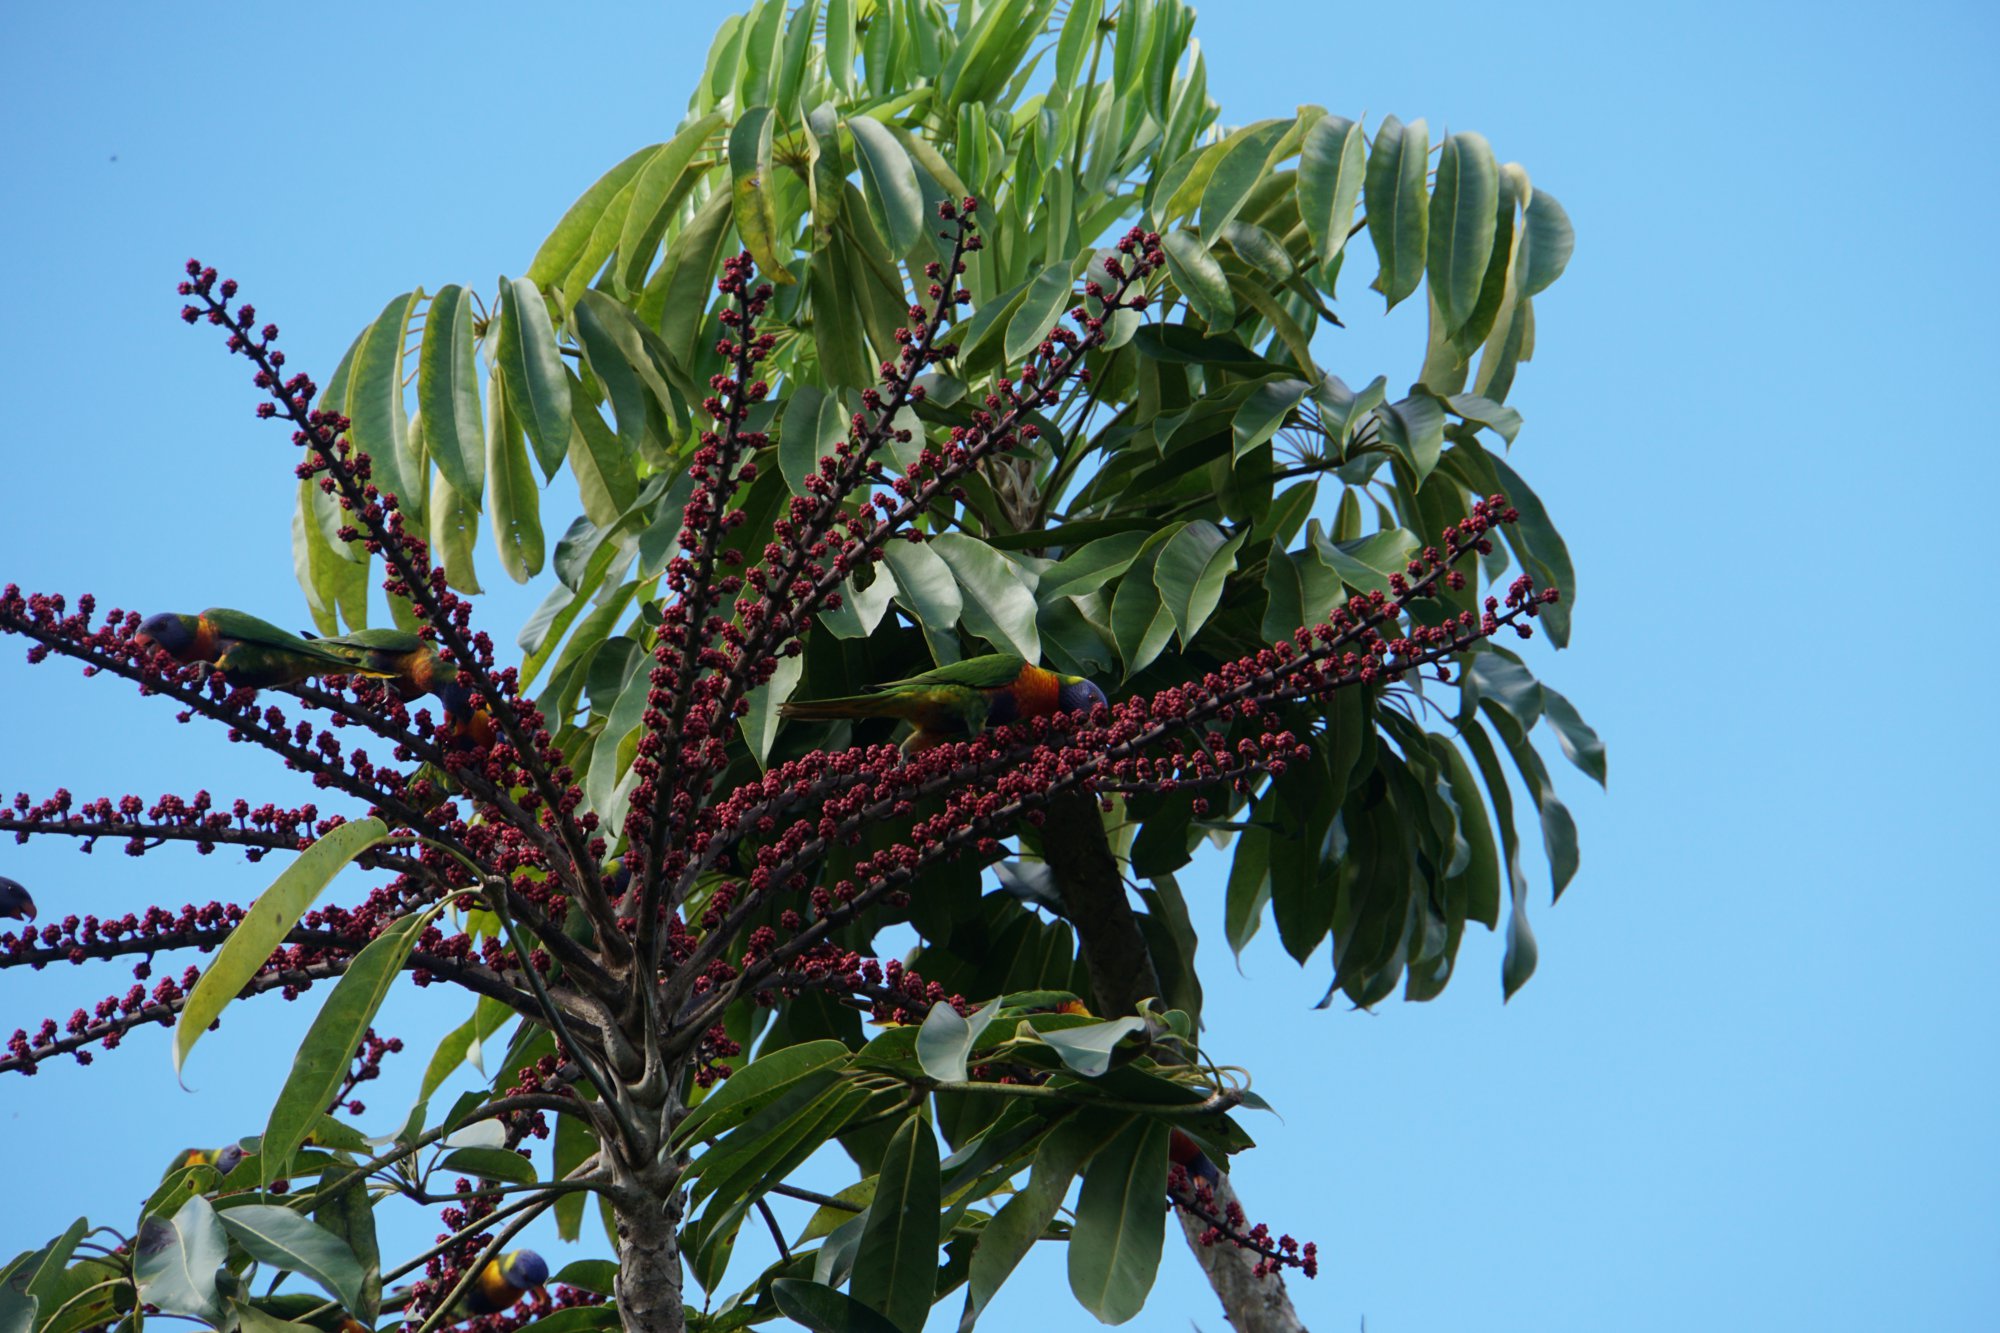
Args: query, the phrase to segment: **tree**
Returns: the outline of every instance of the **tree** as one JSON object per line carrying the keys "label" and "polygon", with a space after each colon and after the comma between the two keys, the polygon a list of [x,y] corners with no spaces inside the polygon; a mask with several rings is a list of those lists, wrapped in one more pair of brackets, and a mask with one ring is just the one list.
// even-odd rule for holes
{"label": "tree", "polygon": [[[1444,140],[1431,186],[1423,122],[1362,127],[1318,110],[1218,134],[1182,5],[1052,5],[766,4],[724,26],[683,129],[607,172],[489,306],[457,285],[395,297],[322,389],[286,369],[272,330],[211,269],[190,265],[186,317],[220,326],[303,451],[294,556],[319,634],[365,631],[375,563],[401,638],[277,642],[261,676],[210,639],[178,648],[137,617],[7,590],[0,627],[227,725],[356,803],[350,815],[166,797],[153,806],[20,797],[0,825],[19,834],[299,853],[251,910],[56,924],[13,937],[0,964],[220,946],[213,964],[16,1037],[2,1067],[21,1070],[167,1020],[182,1056],[233,997],[338,979],[264,1131],[238,1160],[178,1162],[121,1246],[78,1258],[84,1227],[13,1264],[3,1318],[40,1331],[107,1325],[140,1302],[225,1325],[402,1314],[424,1331],[461,1316],[486,1263],[544,1211],[576,1237],[590,1192],[604,1200],[620,1262],[570,1264],[524,1314],[482,1316],[495,1333],[542,1314],[561,1324],[731,1328],[784,1313],[812,1327],[912,1327],[960,1285],[968,1324],[1037,1237],[1067,1238],[1076,1296],[1107,1321],[1135,1314],[1153,1277],[1171,1198],[1239,1327],[1293,1326],[1274,1269],[1312,1265],[1311,1249],[1247,1225],[1215,1164],[1251,1144],[1235,1113],[1259,1099],[1200,1047],[1194,916],[1172,877],[1203,836],[1233,843],[1224,932],[1239,950],[1268,911],[1301,963],[1332,936],[1336,990],[1362,1005],[1441,992],[1467,920],[1497,926],[1506,860],[1509,994],[1534,968],[1503,747],[1538,806],[1558,893],[1575,870],[1575,833],[1527,733],[1544,718],[1569,756],[1601,780],[1604,750],[1570,705],[1491,639],[1539,619],[1564,644],[1574,574],[1534,494],[1480,433],[1511,441],[1521,418],[1503,402],[1533,342],[1532,298],[1561,273],[1571,241],[1560,207],[1472,133]],[[1043,713],[907,754],[883,722],[786,722],[788,700],[841,696],[993,649],[1112,685],[1110,708]],[[331,1117],[391,1047],[370,1026],[403,970],[473,992],[476,1012],[430,1059],[426,1099],[471,1049],[514,1025],[495,1085],[440,1111],[422,1103],[386,1148]],[[1425,288],[1431,329],[1419,382],[1393,403],[1380,376],[1358,392],[1314,364],[1311,344],[1363,225],[1390,306]],[[546,563],[536,483],[569,467],[584,511],[553,549],[558,585],[519,636],[521,664],[504,667],[466,602],[482,510],[504,571],[526,582]],[[449,1243],[383,1273],[372,1210],[396,1197],[448,1208]],[[744,1222],[778,1235],[782,1260],[732,1297],[722,1283]],[[834,1140],[858,1165],[853,1187],[821,1197],[786,1177]],[[393,877],[355,909],[313,905],[332,874],[351,861]],[[327,1295],[253,1295],[252,1263],[313,1279]],[[1455,684],[1457,713],[1425,729],[1421,670]],[[817,1203],[804,1237],[787,1247],[766,1196]],[[905,963],[876,957],[879,932],[907,921],[923,942]],[[393,765],[339,741],[340,728],[385,740]],[[254,686],[291,692],[308,716],[289,718]],[[448,1196],[428,1184],[433,1166],[469,1178]],[[1323,485],[1339,489],[1330,524],[1311,517]]]}

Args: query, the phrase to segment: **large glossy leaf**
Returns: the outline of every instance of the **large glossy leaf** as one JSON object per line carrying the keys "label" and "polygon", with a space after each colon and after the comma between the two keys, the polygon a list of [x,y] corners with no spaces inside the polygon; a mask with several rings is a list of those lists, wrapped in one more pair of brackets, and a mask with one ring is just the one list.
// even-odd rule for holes
{"label": "large glossy leaf", "polygon": [[1244,127],[1224,139],[1216,151],[1216,159],[1200,196],[1199,217],[1202,234],[1213,243],[1241,211],[1255,189],[1269,178],[1268,164],[1274,150],[1293,127],[1291,121],[1275,120]]}
{"label": "large glossy leaf", "polygon": [[906,1333],[902,1329],[857,1300],[830,1286],[795,1278],[781,1278],[771,1284],[772,1297],[779,1311],[813,1333]]}
{"label": "large glossy leaf", "polygon": [[1151,535],[1150,531],[1130,531],[1092,540],[1067,553],[1058,563],[1042,572],[1037,587],[1038,596],[1045,602],[1055,597],[1077,597],[1093,592],[1127,571]]}
{"label": "large glossy leaf", "polygon": [[1368,230],[1380,264],[1379,282],[1390,309],[1416,290],[1422,279],[1427,259],[1429,211],[1426,189],[1428,134],[1425,122],[1420,119],[1406,126],[1394,115],[1386,117],[1379,127],[1368,159],[1365,181]]}
{"label": "large glossy leaf", "polygon": [[1007,322],[1003,345],[1004,359],[1009,366],[1020,365],[1061,319],[1064,312],[1072,306],[1075,296],[1072,264],[1064,261],[1046,265],[1031,279],[1019,305]]}
{"label": "large glossy leaf", "polygon": [[1164,1237],[1169,1128],[1163,1123],[1146,1119],[1119,1135],[1095,1155],[1085,1172],[1067,1259],[1071,1290],[1087,1310],[1106,1323],[1122,1323],[1142,1310],[1156,1274]]}
{"label": "large glossy leaf", "polygon": [[525,274],[528,280],[541,286],[560,282],[578,262],[593,233],[612,201],[630,186],[634,178],[647,163],[659,153],[661,145],[652,144],[629,155],[591,185],[566,213],[538,250]]}
{"label": "large glossy leaf", "polygon": [[1227,276],[1199,238],[1186,230],[1176,229],[1163,238],[1162,246],[1173,281],[1186,297],[1195,312],[1212,331],[1223,331],[1234,323],[1235,309]]}
{"label": "large glossy leaf", "polygon": [[142,1224],[135,1249],[134,1275],[140,1299],[167,1314],[181,1315],[215,1324],[222,1322],[222,1304],[216,1288],[216,1274],[228,1255],[227,1235],[207,1199],[199,1194],[188,1199],[170,1219],[149,1216]]}
{"label": "large glossy leaf", "polygon": [[1551,285],[1566,268],[1574,248],[1574,232],[1566,212],[1555,198],[1545,190],[1535,189],[1526,211],[1521,263],[1520,293],[1524,297],[1531,297]]}
{"label": "large glossy leaf", "polygon": [[933,1005],[920,1028],[916,1044],[916,1055],[926,1075],[940,1082],[964,1082],[967,1078],[967,1059],[984,1032],[999,1012],[1001,1000],[996,998],[969,1017],[960,1016],[950,1004],[941,1001]]}
{"label": "large glossy leaf", "polygon": [[1240,958],[1243,949],[1255,935],[1261,923],[1263,911],[1271,896],[1269,865],[1270,830],[1262,825],[1252,825],[1237,838],[1225,895],[1225,934],[1234,953]]}
{"label": "large glossy leaf", "polygon": [[780,285],[795,281],[778,252],[777,219],[773,199],[772,150],[776,113],[766,105],[745,110],[731,133],[729,152],[732,182],[733,214],[739,237],[756,262],[762,276]]}
{"label": "large glossy leaf", "polygon": [[740,1124],[768,1104],[804,1083],[823,1089],[848,1061],[851,1054],[842,1042],[821,1039],[790,1046],[753,1060],[697,1105],[675,1131],[674,1142],[680,1146],[722,1134]]}
{"label": "large glossy leaf", "polygon": [[1509,999],[1533,975],[1538,959],[1538,946],[1527,918],[1528,881],[1521,865],[1518,834],[1514,826],[1512,796],[1490,739],[1476,719],[1462,718],[1457,722],[1462,739],[1472,754],[1492,808],[1506,864],[1510,900],[1502,967],[1503,999]]}
{"label": "large glossy leaf", "polygon": [[1134,1123],[1130,1115],[1087,1109],[1073,1113],[1040,1142],[1027,1185],[1006,1202],[981,1232],[970,1268],[966,1305],[959,1325],[960,1333],[969,1333],[980,1313],[1055,1218],[1077,1172],[1102,1145]]}
{"label": "large glossy leaf", "polygon": [[419,356],[418,402],[426,424],[426,439],[432,461],[455,492],[477,509],[485,484],[485,433],[480,410],[480,394],[474,350],[472,299],[462,286],[448,283],[432,298],[425,320],[425,330]]}
{"label": "large glossy leaf", "polygon": [[428,926],[432,913],[412,913],[398,920],[358,953],[309,1029],[271,1113],[263,1138],[263,1162],[267,1179],[287,1175],[291,1156],[337,1093],[359,1047],[422,930]]}
{"label": "large glossy leaf", "polygon": [[568,379],[540,291],[531,280],[524,278],[501,281],[498,359],[512,408],[517,410],[545,477],[552,477],[566,454],[571,427]]}
{"label": "large glossy leaf", "polygon": [[898,597],[919,621],[928,633],[949,637],[963,610],[963,596],[951,568],[930,544],[892,541],[885,546],[885,562],[893,575]]}
{"label": "large glossy leaf", "polygon": [[1269,442],[1291,413],[1307,396],[1311,388],[1307,381],[1294,378],[1279,378],[1259,384],[1236,411],[1231,424],[1233,456],[1238,459]]}
{"label": "large glossy leaf", "polygon": [[1447,329],[1454,333],[1470,321],[1484,282],[1493,248],[1500,175],[1491,149],[1484,137],[1469,131],[1451,134],[1441,147],[1430,211],[1427,267],[1433,295],[1446,320]]}
{"label": "large glossy leaf", "polygon": [[968,629],[992,643],[996,649],[1015,652],[1030,662],[1040,662],[1041,651],[1032,576],[994,549],[972,537],[958,533],[945,533],[931,539],[930,546],[948,564],[964,595],[962,614]]}
{"label": "large glossy leaf", "polygon": [[1367,138],[1359,123],[1330,114],[1319,119],[1307,130],[1302,143],[1296,185],[1300,216],[1313,243],[1315,259],[1323,266],[1329,264],[1345,247],[1365,172]]}
{"label": "large glossy leaf", "polygon": [[938,1148],[930,1123],[922,1115],[912,1114],[899,1126],[883,1156],[879,1182],[855,1256],[850,1289],[855,1298],[884,1315],[899,1328],[921,1329],[932,1303],[937,1265],[941,1195]]}
{"label": "large glossy leaf", "polygon": [[403,353],[408,327],[416,305],[415,293],[406,293],[391,300],[357,344],[347,384],[344,409],[351,422],[348,435],[354,447],[370,455],[373,481],[383,492],[399,495],[411,516],[421,515],[420,487],[427,474],[413,465],[405,438],[408,427],[402,376]]}
{"label": "large glossy leaf", "polygon": [[1542,685],[1542,700],[1545,718],[1556,732],[1561,749],[1572,764],[1603,786],[1607,783],[1607,757],[1604,742],[1582,718],[1569,699],[1548,686]]}
{"label": "large glossy leaf", "polygon": [[1446,418],[1443,407],[1433,395],[1419,391],[1395,403],[1385,405],[1376,412],[1382,440],[1409,465],[1419,487],[1436,467],[1441,456],[1445,435]]}
{"label": "large glossy leaf", "polygon": [[653,153],[634,177],[616,247],[626,289],[638,288],[645,280],[662,235],[703,169],[689,167],[724,120],[720,113],[710,113],[689,122],[677,132],[672,140]]}
{"label": "large glossy leaf", "polygon": [[1388,580],[1391,574],[1406,572],[1405,567],[1422,545],[1416,535],[1403,528],[1392,529],[1347,542],[1333,542],[1325,537],[1315,520],[1309,528],[1313,547],[1322,562],[1337,573],[1344,582],[1361,592],[1390,591]]}
{"label": "large glossy leaf", "polygon": [[1043,1032],[1040,1036],[1070,1070],[1086,1078],[1102,1076],[1110,1067],[1116,1047],[1128,1037],[1145,1031],[1145,1021],[1137,1017],[1127,1016],[1091,1024]]}
{"label": "large glossy leaf", "polygon": [[1543,607],[1539,619],[1551,642],[1559,649],[1568,645],[1571,619],[1576,597],[1576,574],[1568,549],[1538,495],[1514,469],[1497,456],[1489,456],[1488,460],[1508,501],[1519,512],[1519,521],[1502,529],[1503,535],[1541,586],[1559,589],[1559,601]]}
{"label": "large glossy leaf", "polygon": [[1111,600],[1110,628],[1128,679],[1151,663],[1171,641],[1175,626],[1173,614],[1167,609],[1153,575],[1162,547],[1180,533],[1183,525],[1173,524],[1153,534],[1132,562]]}
{"label": "large glossy leaf", "polygon": [[524,583],[541,570],[546,553],[540,519],[539,496],[520,427],[506,401],[501,374],[488,378],[486,451],[489,498],[487,509],[491,531],[504,570],[515,583]]}
{"label": "large glossy leaf", "polygon": [[388,826],[378,818],[368,817],[336,827],[315,841],[260,895],[222,945],[188,997],[176,1027],[172,1053],[177,1075],[196,1041],[261,968],[317,896],[350,861],[389,836]]}
{"label": "large glossy leaf", "polygon": [[217,1214],[220,1224],[250,1256],[278,1271],[292,1271],[312,1280],[350,1309],[363,1305],[363,1270],[348,1242],[288,1208],[273,1205],[251,1204],[230,1207]]}
{"label": "large glossy leaf", "polygon": [[1184,647],[1188,644],[1219,606],[1226,577],[1236,568],[1236,553],[1250,533],[1248,527],[1227,538],[1213,523],[1196,519],[1161,547],[1154,569],[1154,581]]}
{"label": "large glossy leaf", "polygon": [[893,133],[881,122],[859,114],[847,121],[856,149],[866,199],[894,253],[899,256],[908,252],[921,236],[926,220],[914,162]]}

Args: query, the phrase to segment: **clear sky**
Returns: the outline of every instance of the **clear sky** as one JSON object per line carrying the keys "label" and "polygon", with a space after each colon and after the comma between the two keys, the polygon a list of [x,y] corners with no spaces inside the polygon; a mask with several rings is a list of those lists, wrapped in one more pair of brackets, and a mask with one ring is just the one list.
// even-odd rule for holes
{"label": "clear sky", "polygon": [[[1197,26],[1226,121],[1290,113],[1299,102],[1479,131],[1564,201],[1580,238],[1568,275],[1538,303],[1538,352],[1512,396],[1529,422],[1514,452],[1568,536],[1580,577],[1573,649],[1533,660],[1609,740],[1611,792],[1559,776],[1582,828],[1583,870],[1558,906],[1539,899],[1540,974],[1503,1008],[1497,939],[1469,936],[1455,985],[1434,1005],[1314,1012],[1329,965],[1292,966],[1265,931],[1234,972],[1227,959],[1214,869],[1186,878],[1207,941],[1209,1045],[1281,1109],[1234,1171],[1254,1214],[1321,1245],[1323,1275],[1292,1290],[1315,1331],[1581,1330],[1991,1328],[2000,1293],[2000,1148],[1996,1148],[1992,713],[1978,702],[1997,647],[1984,588],[1996,472],[1986,410],[1995,378],[1994,17],[1980,5],[1488,5],[1425,5],[1213,4]],[[8,7],[0,14],[0,253],[12,255],[14,313],[0,329],[0,579],[148,610],[226,604],[302,621],[289,555],[290,451],[282,432],[254,422],[244,365],[175,319],[178,264],[196,254],[240,279],[300,367],[326,377],[347,341],[397,291],[519,273],[558,214],[608,164],[673,129],[723,4],[642,6]],[[39,1243],[80,1212],[124,1226],[173,1147],[256,1132],[309,1014],[276,1001],[238,1007],[174,1084],[161,1029],[82,1069],[63,1061],[0,1089],[10,1175],[0,1251]],[[308,797],[301,784],[119,685],[24,662],[0,642],[0,791]],[[231,858],[0,845],[0,872],[28,882],[54,915],[252,897],[269,875]],[[1319,358],[1349,380],[1415,378],[1421,331],[1355,289]],[[123,972],[0,973],[5,1031],[122,989]],[[987,1326],[1088,1329],[1051,1251],[1019,1277]],[[1140,1329],[1223,1328],[1213,1300],[1176,1240]],[[372,1128],[400,1117],[417,1069],[410,1056],[370,1093]],[[418,1042],[460,1019],[404,997],[386,1028]],[[496,590],[483,622],[506,640],[541,591]],[[436,1221],[412,1215],[398,1235],[420,1245]]]}

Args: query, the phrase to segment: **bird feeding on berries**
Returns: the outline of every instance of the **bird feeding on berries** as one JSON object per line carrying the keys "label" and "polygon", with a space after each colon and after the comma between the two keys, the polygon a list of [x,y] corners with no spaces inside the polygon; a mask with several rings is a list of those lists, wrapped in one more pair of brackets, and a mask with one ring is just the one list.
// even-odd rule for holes
{"label": "bird feeding on berries", "polygon": [[905,753],[915,754],[941,744],[970,738],[984,729],[1062,712],[1084,711],[1108,702],[1103,690],[1085,677],[1057,673],[1026,662],[1021,656],[1002,653],[971,658],[912,677],[875,686],[868,694],[825,699],[788,701],[781,710],[785,718],[813,721],[885,717],[906,720],[914,730],[904,743]]}

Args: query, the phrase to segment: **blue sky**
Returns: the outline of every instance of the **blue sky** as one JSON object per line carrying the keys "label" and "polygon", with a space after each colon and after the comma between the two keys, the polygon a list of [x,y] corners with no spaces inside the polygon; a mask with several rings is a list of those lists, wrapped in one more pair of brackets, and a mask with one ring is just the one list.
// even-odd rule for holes
{"label": "blue sky", "polygon": [[[1538,305],[1538,352],[1512,397],[1529,421],[1514,454],[1566,532],[1580,572],[1574,648],[1534,661],[1610,741],[1611,792],[1560,775],[1582,828],[1584,869],[1558,906],[1539,901],[1540,974],[1503,1008],[1497,939],[1468,938],[1457,983],[1434,1005],[1316,1013],[1326,961],[1296,969],[1265,932],[1234,971],[1210,943],[1209,1042],[1283,1112],[1234,1170],[1254,1213],[1321,1245],[1323,1276],[1292,1290],[1313,1329],[1442,1330],[1989,1328],[2000,1285],[1993,944],[2000,921],[1989,849],[1994,723],[1977,700],[1996,645],[1982,594],[1995,470],[1983,418],[1995,357],[1992,15],[1977,5],[1488,6],[1212,5],[1197,28],[1227,120],[1289,113],[1300,102],[1478,130],[1564,201],[1580,236],[1570,272]],[[673,128],[723,5],[360,7],[195,18],[154,8],[9,7],[0,20],[0,162],[12,204],[0,216],[16,312],[0,331],[0,579],[146,609],[228,604],[301,619],[289,558],[290,460],[283,433],[254,422],[244,365],[174,319],[177,266],[192,253],[238,277],[301,367],[327,374],[350,337],[397,291],[518,273],[558,214],[605,166]],[[256,1131],[308,1014],[269,1002],[234,1011],[175,1086],[159,1030],[83,1069],[60,1063],[0,1093],[11,1177],[0,1251],[36,1244],[80,1212],[123,1225],[174,1147]],[[126,692],[0,646],[0,788],[306,796],[263,763]],[[253,896],[268,876],[231,859],[1,845],[0,864],[57,914]],[[1320,360],[1348,379],[1415,377],[1421,331],[1353,291]],[[7,1030],[97,999],[122,973],[0,973]],[[992,1327],[1091,1328],[1045,1253],[987,1318]],[[1224,1327],[1192,1261],[1174,1244],[1141,1328]],[[490,595],[485,623],[508,638],[541,590]],[[407,1005],[387,1026],[416,1042],[463,1016]],[[1208,939],[1221,937],[1213,870],[1186,879]],[[408,1060],[368,1098],[386,1121],[407,1105]]]}

